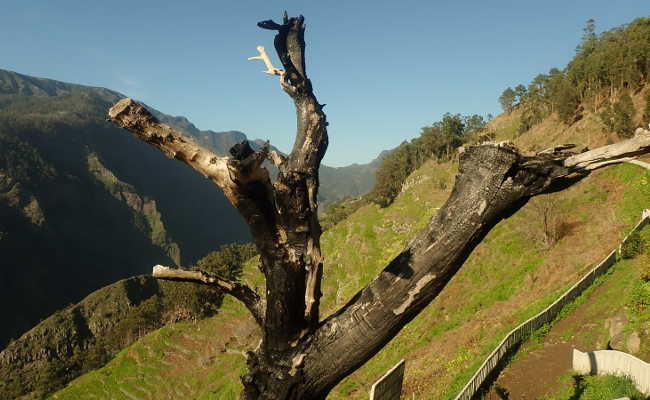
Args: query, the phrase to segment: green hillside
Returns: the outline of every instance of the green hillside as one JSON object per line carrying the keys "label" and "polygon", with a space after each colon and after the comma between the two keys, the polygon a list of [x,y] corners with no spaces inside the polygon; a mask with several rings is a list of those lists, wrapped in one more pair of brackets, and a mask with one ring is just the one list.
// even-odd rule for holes
{"label": "green hillside", "polygon": [[12,341],[0,354],[0,398],[17,398],[27,394],[26,398],[40,398],[44,395],[60,388],[67,382],[83,373],[101,366],[117,352],[147,333],[169,323],[206,317],[215,314],[221,302],[221,295],[217,292],[201,286],[158,281],[149,276],[139,276],[123,280],[95,291],[77,304],[71,305],[47,318],[16,341]]}
{"label": "green hillside", "polygon": [[[611,349],[627,352],[647,362],[650,358],[650,259],[650,228],[646,225],[630,246],[625,246],[621,253],[621,259],[602,277],[567,309],[561,313],[563,317],[537,334],[520,348],[498,377],[491,390],[495,396],[497,388],[503,393],[507,391],[512,399],[525,398],[538,398],[546,400],[612,399],[626,396],[634,398],[628,389],[604,377],[581,377],[572,371],[571,355],[573,348],[583,351]],[[625,173],[634,174],[638,172],[630,168]],[[543,377],[538,373],[541,368],[545,371]],[[637,399],[647,398],[637,394]],[[487,395],[488,399],[497,397]],[[599,386],[598,380],[603,380]]]}

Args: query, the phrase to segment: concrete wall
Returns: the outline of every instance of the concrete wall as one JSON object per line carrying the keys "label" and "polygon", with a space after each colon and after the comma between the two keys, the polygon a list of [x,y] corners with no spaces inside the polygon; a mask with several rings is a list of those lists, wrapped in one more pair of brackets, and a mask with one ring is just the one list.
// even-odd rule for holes
{"label": "concrete wall", "polygon": [[647,363],[633,356],[623,352],[612,350],[602,350],[590,352],[583,352],[573,349],[573,369],[582,374],[588,374],[628,376],[636,383],[637,389],[646,395],[650,395],[650,364]]}
{"label": "concrete wall", "polygon": [[616,249],[612,250],[598,265],[591,270],[558,299],[544,310],[517,327],[510,332],[487,358],[478,370],[457,396],[454,400],[471,400],[486,379],[494,370],[505,355],[511,348],[523,340],[527,339],[532,332],[548,322],[552,322],[565,305],[572,302],[587,288],[592,284],[597,277],[605,273],[617,260],[617,252],[620,248],[629,238],[632,233],[641,230],[650,220],[650,210],[643,210],[641,218],[637,224]]}

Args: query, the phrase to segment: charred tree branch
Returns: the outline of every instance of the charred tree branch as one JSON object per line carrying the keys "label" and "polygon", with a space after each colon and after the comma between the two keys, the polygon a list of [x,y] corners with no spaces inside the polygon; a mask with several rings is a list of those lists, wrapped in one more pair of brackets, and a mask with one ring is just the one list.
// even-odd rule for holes
{"label": "charred tree branch", "polygon": [[282,250],[269,258],[274,260],[267,276],[267,287],[271,288],[268,301],[279,306],[267,309],[267,328],[265,334],[265,342],[269,343],[269,348],[284,348],[287,341],[294,343],[316,328],[319,319],[320,289],[323,264],[320,249],[321,228],[317,217],[318,171],[328,143],[326,117],[314,94],[306,72],[305,62],[304,17],[290,18],[285,14],[282,25],[269,20],[258,23],[260,27],[277,31],[274,42],[274,46],[284,69],[280,77],[281,87],[292,99],[296,108],[297,124],[296,139],[291,153],[285,158],[271,152],[270,158],[279,169],[279,175],[274,187],[279,223],[279,244]]}
{"label": "charred tree branch", "polygon": [[242,302],[249,310],[260,327],[264,326],[264,318],[265,302],[256,292],[246,285],[235,281],[230,280],[199,270],[188,270],[171,268],[160,265],[155,265],[152,274],[154,278],[166,280],[197,283],[210,286],[232,296]]}
{"label": "charred tree branch", "polygon": [[520,208],[533,196],[544,193],[560,183],[565,188],[578,181],[574,177],[584,177],[596,168],[618,162],[630,156],[650,152],[650,134],[644,134],[625,141],[578,154],[567,151],[571,146],[563,146],[531,156],[522,155],[511,143],[491,143],[469,147],[460,156],[459,172],[451,196],[430,222],[382,272],[337,312],[323,322],[314,335],[305,360],[305,371],[314,371],[313,375],[305,373],[308,390],[324,397],[339,381],[371,358],[442,291],[473,250],[499,221],[510,216]]}

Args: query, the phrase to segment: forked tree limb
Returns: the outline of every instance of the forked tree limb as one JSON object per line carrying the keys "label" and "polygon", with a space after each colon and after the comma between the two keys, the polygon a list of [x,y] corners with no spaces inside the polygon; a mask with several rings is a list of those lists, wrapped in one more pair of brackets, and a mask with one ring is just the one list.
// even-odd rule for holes
{"label": "forked tree limb", "polygon": [[257,24],[262,28],[278,31],[275,38],[274,43],[276,50],[285,70],[281,80],[282,86],[295,103],[297,116],[297,135],[289,160],[290,164],[289,169],[301,171],[307,173],[318,168],[327,148],[328,140],[326,128],[327,124],[325,115],[322,111],[323,105],[319,104],[314,95],[311,83],[307,76],[305,62],[304,17],[290,18],[285,16],[283,24],[278,24],[271,20],[263,21]]}
{"label": "forked tree limb", "polygon": [[267,69],[266,71],[262,71],[268,74],[273,75],[277,75],[279,76],[284,74],[284,71],[276,68],[273,65],[263,46],[256,46],[260,56],[249,57],[248,60],[259,60],[263,61]]}
{"label": "forked tree limb", "polygon": [[320,291],[323,263],[320,247],[321,228],[318,220],[317,199],[319,182],[318,170],[328,144],[327,123],[323,108],[314,95],[311,83],[307,75],[305,63],[304,20],[302,16],[290,18],[285,14],[282,25],[269,20],[258,23],[260,27],[277,31],[274,41],[274,46],[285,72],[280,75],[281,86],[294,102],[297,121],[296,137],[291,153],[284,159],[273,157],[274,163],[279,166],[279,175],[274,185],[280,230],[279,240],[282,248],[286,249],[286,254],[275,258],[276,262],[267,275],[268,303],[281,305],[267,308],[267,328],[265,340],[273,347],[284,347],[281,343],[302,338],[315,329],[319,320]]}
{"label": "forked tree limb", "polygon": [[239,282],[226,279],[216,275],[199,270],[188,270],[166,267],[161,265],[157,265],[153,267],[152,275],[154,278],[166,280],[197,283],[213,287],[225,293],[234,297],[243,303],[248,309],[260,327],[264,327],[265,302],[256,292],[246,285]]}
{"label": "forked tree limb", "polygon": [[[275,47],[284,68],[281,78],[282,87],[294,101],[297,117],[296,139],[291,153],[285,158],[267,149],[249,154],[244,147],[232,153],[241,157],[219,157],[165,125],[160,123],[139,104],[129,99],[120,100],[108,113],[112,121],[174,158],[179,159],[209,178],[223,190],[225,195],[246,219],[258,249],[267,287],[266,302],[274,305],[265,309],[262,350],[268,354],[285,352],[316,329],[319,321],[320,289],[323,262],[320,247],[321,230],[317,215],[318,170],[328,142],[326,117],[314,94],[306,72],[304,57],[304,18],[289,18],[285,16],[283,24],[276,24],[271,21],[261,22],[260,26],[278,31],[275,40]],[[260,165],[266,157],[280,167],[276,182],[271,183],[267,171]]]}

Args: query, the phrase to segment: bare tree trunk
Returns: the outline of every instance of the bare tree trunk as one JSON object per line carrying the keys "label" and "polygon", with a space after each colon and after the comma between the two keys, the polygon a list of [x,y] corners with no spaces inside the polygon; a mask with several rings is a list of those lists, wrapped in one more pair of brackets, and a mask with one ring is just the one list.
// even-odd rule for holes
{"label": "bare tree trunk", "polygon": [[[109,110],[109,116],[116,123],[171,156],[188,164],[218,185],[247,221],[261,257],[261,268],[266,280],[266,296],[260,295],[245,285],[208,274],[156,267],[153,274],[158,278],[189,281],[210,285],[236,297],[247,306],[262,330],[262,340],[256,349],[247,353],[248,374],[243,377],[243,399],[324,399],[336,384],[372,357],[437,296],[488,232],[501,220],[513,214],[534,195],[567,188],[596,168],[623,161],[650,150],[650,132],[617,144],[578,154],[567,151],[573,146],[559,146],[534,155],[523,155],[510,143],[489,143],[467,148],[460,156],[459,172],[451,196],[429,223],[379,275],[333,315],[323,321],[319,320],[320,289],[323,267],[320,245],[321,230],[317,216],[318,167],[327,147],[326,117],[314,94],[305,70],[303,17],[289,18],[285,15],[282,25],[266,20],[259,27],[276,30],[275,47],[285,71],[273,68],[263,48],[258,48],[270,74],[280,75],[281,87],[294,101],[297,117],[297,137],[292,151],[286,158],[265,148],[255,153],[245,141],[231,149],[232,157],[219,157],[157,121],[146,109],[129,99],[123,99]],[[279,168],[278,180],[272,183],[261,164],[267,158]]]}

